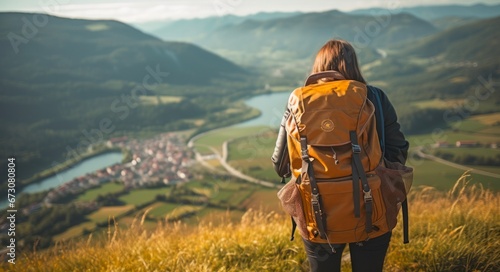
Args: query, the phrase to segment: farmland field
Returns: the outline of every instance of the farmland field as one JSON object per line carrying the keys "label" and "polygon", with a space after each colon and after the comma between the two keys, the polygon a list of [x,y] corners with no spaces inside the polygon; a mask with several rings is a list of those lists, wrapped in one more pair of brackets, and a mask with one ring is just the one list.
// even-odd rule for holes
{"label": "farmland field", "polygon": [[[475,165],[473,166],[469,166],[471,167],[479,170],[488,171],[488,172],[500,174],[500,167],[496,166],[479,166]],[[500,184],[500,181],[498,181],[499,182]]]}
{"label": "farmland field", "polygon": [[256,134],[261,131],[270,129],[266,127],[248,127],[242,128],[228,127],[230,128],[225,128],[212,131],[204,135],[195,142],[195,148],[199,145],[206,146],[211,146],[217,149],[221,155],[222,151],[222,145],[224,141],[238,138]]}
{"label": "farmland field", "polygon": [[148,202],[150,202],[154,200],[157,195],[162,195],[166,194],[171,191],[171,187],[162,187],[158,188],[138,189],[131,191],[127,194],[120,197],[119,200],[131,205],[142,205]]}
{"label": "farmland field", "polygon": [[477,141],[481,143],[489,143],[496,142],[500,140],[500,136],[498,135],[477,133],[464,132],[442,131],[438,131],[432,134],[412,135],[408,136],[408,140],[410,143],[410,147],[425,146],[430,146],[438,142],[447,142],[453,145],[458,141]]}
{"label": "farmland field", "polygon": [[85,222],[78,225],[72,227],[68,229],[62,233],[55,236],[53,237],[54,241],[62,241],[76,237],[82,235],[83,231],[86,230],[91,230],[96,227],[95,226],[95,222]]}
{"label": "farmland field", "polygon": [[184,97],[176,96],[140,96],[140,102],[145,105],[156,105],[160,104],[176,103],[180,102],[183,98]]}
{"label": "farmland field", "polygon": [[104,196],[104,195],[121,191],[124,187],[123,184],[116,183],[112,182],[109,182],[104,184],[99,187],[88,190],[77,198],[76,201],[88,201],[95,200],[99,194]]}
{"label": "farmland field", "polygon": [[118,224],[120,228],[129,228],[133,226],[141,226],[142,228],[151,230],[157,228],[158,226],[158,222],[156,221],[150,220],[146,220],[141,224],[142,215],[144,215],[140,213],[136,213],[138,214],[123,217],[117,220]]}
{"label": "farmland field", "polygon": [[439,99],[431,99],[433,100],[428,100],[420,101],[413,103],[416,106],[420,108],[450,108],[454,106],[459,105],[464,103],[465,99],[449,99],[445,100]]}
{"label": "farmland field", "polygon": [[246,209],[269,211],[281,212],[282,210],[279,201],[277,197],[277,190],[271,189],[264,189],[255,192],[246,199],[242,204]]}
{"label": "farmland field", "polygon": [[486,125],[493,125],[500,124],[500,113],[495,113],[487,114],[477,115],[470,118],[471,120],[480,122]]}
{"label": "farmland field", "polygon": [[102,207],[98,210],[88,215],[87,218],[96,223],[100,223],[104,221],[109,221],[107,220],[111,217],[117,217],[133,209],[133,205],[128,205],[124,206],[116,206]]}
{"label": "farmland field", "polygon": [[245,174],[264,180],[279,182],[279,178],[272,168],[271,157],[276,141],[276,133],[269,129],[261,134],[244,138],[240,138],[233,141],[229,144],[228,151],[228,160],[231,165]]}
{"label": "farmland field", "polygon": [[[432,161],[426,160],[419,160],[417,164],[413,165],[414,169],[414,179],[413,186],[425,185],[434,187],[439,190],[445,191],[451,188],[464,172],[464,171]],[[495,191],[500,191],[500,183],[498,179],[477,174],[471,172],[471,183],[481,183],[485,188],[489,188]]]}
{"label": "farmland field", "polygon": [[494,157],[500,155],[500,149],[495,149],[482,147],[458,148],[454,147],[446,148],[440,147],[442,148],[437,148],[434,150],[453,154],[454,155],[471,155],[475,156]]}
{"label": "farmland field", "polygon": [[82,235],[84,230],[93,231],[98,223],[103,223],[107,222],[110,218],[117,217],[135,208],[131,205],[125,206],[102,207],[98,210],[93,212],[85,217],[89,220],[80,224],[74,226],[68,229],[62,233],[53,237],[55,241],[61,241],[76,237]]}
{"label": "farmland field", "polygon": [[207,146],[201,144],[197,144],[199,145],[196,145],[196,148],[198,152],[202,155],[208,155],[213,154],[213,151]]}

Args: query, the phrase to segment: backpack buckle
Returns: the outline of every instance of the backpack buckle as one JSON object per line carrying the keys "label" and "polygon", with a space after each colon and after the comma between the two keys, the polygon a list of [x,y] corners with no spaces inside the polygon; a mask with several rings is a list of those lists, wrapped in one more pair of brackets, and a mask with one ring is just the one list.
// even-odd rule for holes
{"label": "backpack buckle", "polygon": [[310,158],[307,150],[301,150],[301,158],[305,161],[310,161]]}
{"label": "backpack buckle", "polygon": [[361,154],[361,147],[357,144],[352,144],[352,149],[353,153],[359,154],[360,152]]}
{"label": "backpack buckle", "polygon": [[312,193],[311,196],[311,202],[314,206],[315,205],[319,203],[319,194],[315,193],[317,194]]}
{"label": "backpack buckle", "polygon": [[373,198],[372,199],[371,189],[368,191],[364,191],[363,189],[364,197],[364,201],[365,203],[372,202]]}
{"label": "backpack buckle", "polygon": [[311,203],[313,206],[318,205],[319,205],[319,194],[311,193]]}

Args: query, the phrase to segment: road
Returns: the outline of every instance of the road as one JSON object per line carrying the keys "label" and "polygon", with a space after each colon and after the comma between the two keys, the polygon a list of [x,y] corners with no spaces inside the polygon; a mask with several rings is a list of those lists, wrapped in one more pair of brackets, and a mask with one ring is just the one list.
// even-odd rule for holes
{"label": "road", "polygon": [[[211,146],[207,146],[213,153],[227,172],[233,176],[247,181],[253,183],[261,185],[266,187],[273,188],[280,188],[281,186],[277,184],[271,182],[260,180],[250,176],[244,174],[239,171],[231,166],[227,161],[228,153],[228,145],[230,141],[235,140],[233,139],[223,142],[222,147],[222,156],[218,150]],[[203,156],[198,152],[194,149],[196,160],[203,166],[213,171],[220,171],[205,161]],[[187,147],[194,147],[194,141],[205,133],[198,135],[190,140]]]}
{"label": "road", "polygon": [[493,173],[469,167],[451,162],[435,156],[434,155],[426,154],[422,151],[422,147],[417,147],[416,150],[417,154],[419,157],[435,161],[442,164],[462,170],[469,171],[473,173],[495,178],[499,178],[500,180],[500,174]]}
{"label": "road", "polygon": [[260,180],[244,174],[240,172],[227,163],[228,149],[228,141],[223,142],[223,154],[221,158],[220,156],[220,162],[223,167],[232,175],[237,177],[248,181],[254,183],[267,187],[273,188],[277,188],[281,187],[276,184],[269,182]]}
{"label": "road", "polygon": [[375,50],[377,51],[376,52],[380,54],[382,58],[386,58],[387,56],[387,52],[384,50],[379,48]]}

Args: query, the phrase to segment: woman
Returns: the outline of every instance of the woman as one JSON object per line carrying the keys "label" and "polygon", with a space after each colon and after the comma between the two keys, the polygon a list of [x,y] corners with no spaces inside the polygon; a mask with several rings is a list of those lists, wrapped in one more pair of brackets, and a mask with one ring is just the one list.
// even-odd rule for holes
{"label": "woman", "polygon": [[[359,68],[355,50],[348,42],[341,40],[330,40],[320,49],[316,56],[311,75],[308,79],[313,79],[315,83],[323,83],[335,79],[324,76],[326,71],[337,79],[354,80],[366,84]],[[384,147],[383,154],[385,159],[389,161],[405,163],[409,145],[401,131],[394,108],[383,91],[370,85],[368,94],[368,98],[375,104],[377,95],[380,100],[382,112],[377,111],[375,106],[377,119],[382,118],[384,127],[377,127],[378,136],[384,135]],[[391,237],[391,231],[361,243],[349,243],[352,267],[353,271],[382,271],[384,261]],[[311,271],[340,271],[342,252],[347,244],[335,244],[331,245],[311,242],[306,238],[302,238],[309,260]],[[272,159],[275,169],[280,176],[287,177],[291,174],[287,149],[285,124],[289,114],[288,108],[284,115]]]}

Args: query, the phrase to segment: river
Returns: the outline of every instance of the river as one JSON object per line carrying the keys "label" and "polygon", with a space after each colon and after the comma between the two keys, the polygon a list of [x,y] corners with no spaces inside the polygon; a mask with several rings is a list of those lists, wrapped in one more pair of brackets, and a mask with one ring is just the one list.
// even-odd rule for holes
{"label": "river", "polygon": [[[122,161],[123,155],[121,152],[107,152],[84,160],[69,168],[53,176],[48,177],[38,182],[33,183],[23,188],[20,192],[16,192],[16,197],[21,193],[35,193],[57,187],[75,178],[104,168],[113,165]],[[3,199],[0,203],[0,208],[5,208],[8,204],[7,199]]]}
{"label": "river", "polygon": [[245,101],[245,105],[246,104],[251,107],[256,108],[261,111],[261,115],[259,117],[234,125],[236,127],[261,126],[261,125],[268,126],[276,128],[279,127],[287,102],[290,95],[291,91],[289,92],[283,92],[260,95],[251,98]]}

